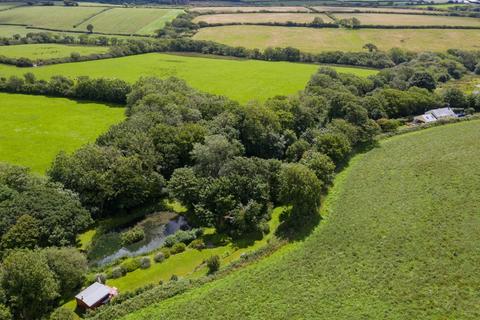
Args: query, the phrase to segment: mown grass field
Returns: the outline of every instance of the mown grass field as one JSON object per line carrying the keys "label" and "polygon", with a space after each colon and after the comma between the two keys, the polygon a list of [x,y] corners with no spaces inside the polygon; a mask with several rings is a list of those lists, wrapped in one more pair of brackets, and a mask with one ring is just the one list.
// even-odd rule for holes
{"label": "mown grass field", "polygon": [[0,24],[22,24],[37,27],[51,28],[55,29],[68,30],[74,29],[75,25],[80,23],[91,16],[105,9],[100,7],[71,7],[49,6],[27,6],[5,11],[0,11]]}
{"label": "mown grass field", "polygon": [[196,7],[188,9],[194,12],[259,12],[263,11],[276,12],[311,12],[311,10],[305,7],[299,6],[267,6],[263,7],[259,6],[229,6],[227,7]]}
{"label": "mown grass field", "polygon": [[0,161],[31,168],[33,172],[43,174],[57,153],[62,150],[70,152],[87,143],[95,141],[96,137],[105,131],[113,124],[120,122],[124,117],[124,109],[109,107],[102,104],[76,101],[62,98],[51,98],[47,97],[0,93],[0,152]]}
{"label": "mown grass field", "polygon": [[445,51],[451,48],[480,50],[480,32],[476,30],[454,30],[426,29],[415,30],[411,29],[362,29],[358,30],[334,29],[295,28],[267,26],[236,26],[228,26],[203,28],[195,35],[194,39],[214,41],[233,46],[242,46],[250,48],[284,47],[291,46],[307,52],[317,53],[317,52],[338,50],[343,51],[363,51],[362,47],[367,43],[372,43],[384,51],[394,47],[398,47],[413,51]]}
{"label": "mown grass field", "polygon": [[389,7],[391,8],[386,8],[364,7],[354,7],[322,6],[314,6],[313,9],[320,12],[366,12],[364,11],[373,12],[391,12],[408,13],[412,13],[427,12],[431,13],[431,11],[424,10],[418,9],[411,9],[395,8]]}
{"label": "mown grass field", "polygon": [[26,44],[24,45],[0,46],[0,56],[4,56],[14,58],[19,58],[21,57],[35,60],[55,58],[69,57],[72,52],[76,52],[82,55],[87,55],[97,53],[103,53],[108,52],[109,48],[108,47],[92,46],[68,45],[56,44]]}
{"label": "mown grass field", "polygon": [[94,32],[125,34],[154,34],[155,30],[163,28],[166,22],[173,20],[176,16],[183,12],[183,10],[175,9],[163,9],[141,8],[115,8],[106,11],[86,21],[78,26],[78,29],[85,30],[88,24],[92,24],[94,27]]}
{"label": "mown grass field", "polygon": [[337,13],[333,15],[338,19],[342,19],[355,17],[359,19],[362,24],[367,25],[386,25],[409,26],[476,26],[476,27],[480,26],[480,19],[476,18],[463,17],[443,16],[419,15],[395,14],[348,13]]}
{"label": "mown grass field", "polygon": [[315,17],[319,17],[326,23],[332,22],[334,21],[324,14],[296,13],[240,13],[238,14],[221,14],[203,15],[195,18],[193,22],[199,22],[201,21],[213,24],[214,23],[259,23],[274,22],[285,23],[289,21],[301,23],[309,23],[313,21]]}
{"label": "mown grass field", "polygon": [[306,240],[290,245],[258,263],[204,286],[129,315],[122,319],[235,319],[240,315],[245,319],[477,319],[480,314],[479,294],[480,280],[478,276],[480,261],[480,217],[479,210],[480,174],[478,170],[480,153],[480,120],[435,128],[395,137],[382,142],[380,147],[354,158],[347,169],[338,176],[322,210],[322,214],[325,218]]}
{"label": "mown grass field", "polygon": [[[244,102],[251,100],[263,100],[276,95],[286,95],[293,94],[303,89],[313,73],[318,69],[319,65],[282,62],[270,62],[251,60],[223,59],[201,56],[187,56],[151,53],[120,58],[74,63],[52,65],[35,68],[17,68],[12,66],[0,65],[0,76],[22,75],[30,71],[41,78],[48,79],[56,74],[74,78],[80,76],[119,78],[133,83],[143,76],[155,76],[163,78],[174,76],[184,79],[194,88],[211,93],[225,95],[237,101]],[[333,67],[340,72],[349,72],[364,76],[375,74],[376,70],[346,67]]]}

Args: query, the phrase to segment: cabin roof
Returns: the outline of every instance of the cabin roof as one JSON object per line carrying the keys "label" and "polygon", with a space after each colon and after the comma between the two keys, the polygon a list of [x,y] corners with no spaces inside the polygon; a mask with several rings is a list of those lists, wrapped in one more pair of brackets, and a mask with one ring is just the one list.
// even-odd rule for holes
{"label": "cabin roof", "polygon": [[111,288],[100,283],[95,282],[75,296],[76,299],[80,300],[89,307],[91,307],[103,300],[110,294]]}

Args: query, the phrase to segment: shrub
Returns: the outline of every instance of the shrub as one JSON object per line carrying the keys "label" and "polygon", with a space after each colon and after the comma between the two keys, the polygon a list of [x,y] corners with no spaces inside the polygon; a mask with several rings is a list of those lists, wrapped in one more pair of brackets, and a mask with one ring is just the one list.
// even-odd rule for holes
{"label": "shrub", "polygon": [[165,239],[164,245],[167,247],[171,247],[178,242],[177,238],[176,238],[175,234],[174,234],[167,236]]}
{"label": "shrub", "polygon": [[166,260],[167,259],[170,257],[171,253],[169,248],[164,248],[166,247],[162,248],[161,247],[160,252],[164,254]]}
{"label": "shrub", "polygon": [[73,320],[77,319],[77,315],[71,310],[66,308],[61,307],[57,309],[51,314],[51,315],[49,319],[52,320]]}
{"label": "shrub", "polygon": [[132,272],[140,268],[141,264],[139,259],[131,259],[124,261],[121,265],[121,266],[127,273]]}
{"label": "shrub", "polygon": [[97,274],[96,274],[92,280],[92,282],[99,282],[103,284],[106,282],[107,276],[105,273],[99,273]]}
{"label": "shrub", "polygon": [[160,263],[164,261],[165,259],[165,254],[162,252],[158,252],[156,255],[155,253],[154,260],[156,263]]}
{"label": "shrub", "polygon": [[140,260],[140,268],[142,269],[146,269],[150,268],[151,264],[151,260],[150,257],[141,257]]}
{"label": "shrub", "polygon": [[114,267],[111,271],[108,276],[108,278],[114,279],[119,278],[125,275],[125,270],[121,267]]}
{"label": "shrub", "polygon": [[145,236],[144,230],[139,227],[135,227],[121,234],[121,242],[123,246],[129,245],[136,242],[143,240]]}
{"label": "shrub", "polygon": [[384,132],[392,132],[396,131],[400,124],[401,123],[397,120],[381,118],[377,120],[377,123],[380,127],[383,133]]}
{"label": "shrub", "polygon": [[174,245],[173,246],[171,249],[171,254],[177,254],[185,251],[186,247],[187,246],[183,243],[179,242]]}
{"label": "shrub", "polygon": [[199,250],[201,250],[205,248],[206,247],[204,241],[201,239],[196,239],[191,242],[189,246],[192,248]]}
{"label": "shrub", "polygon": [[178,281],[178,279],[179,279],[177,275],[173,274],[170,279],[170,281]]}
{"label": "shrub", "polygon": [[170,247],[171,247],[175,244],[181,242],[187,244],[188,244],[194,240],[203,233],[203,230],[199,229],[193,229],[188,231],[180,230],[173,234],[168,236],[165,240],[165,246]]}
{"label": "shrub", "polygon": [[206,261],[209,272],[209,274],[212,274],[218,271],[220,267],[220,259],[218,255],[214,255],[207,259],[207,261]]}

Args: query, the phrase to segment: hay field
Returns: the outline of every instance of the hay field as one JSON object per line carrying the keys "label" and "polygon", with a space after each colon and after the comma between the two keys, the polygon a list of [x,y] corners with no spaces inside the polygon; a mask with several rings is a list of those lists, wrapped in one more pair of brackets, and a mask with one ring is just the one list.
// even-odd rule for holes
{"label": "hay field", "polygon": [[313,21],[315,17],[320,17],[324,22],[329,23],[334,21],[324,14],[296,13],[240,13],[238,14],[217,14],[197,16],[194,20],[194,22],[198,22],[203,21],[212,24],[239,23],[271,23],[275,22],[280,23],[285,23],[289,21],[300,23],[309,23]]}
{"label": "hay field", "polygon": [[335,29],[294,28],[270,26],[238,26],[203,28],[195,35],[193,39],[210,40],[233,46],[243,46],[249,48],[285,47],[290,46],[295,47],[303,51],[315,53],[326,51],[363,51],[363,46],[367,43],[372,43],[384,51],[393,47],[397,47],[415,51],[445,51],[451,48],[480,50],[480,30],[456,30],[426,29],[417,30],[409,29],[361,29],[357,30]]}
{"label": "hay field", "polygon": [[410,13],[423,13],[421,12],[436,13],[431,11],[418,9],[389,8],[385,7],[378,8],[374,7],[347,7],[327,6],[314,6],[313,9],[320,12],[366,12],[364,11],[373,12],[387,12]]}
{"label": "hay field", "polygon": [[232,12],[230,13],[239,12],[259,12],[263,11],[276,12],[311,12],[311,10],[305,7],[299,6],[267,6],[263,7],[259,6],[234,6],[230,7],[224,6],[226,7],[194,7],[189,9],[189,11],[198,12]]}
{"label": "hay field", "polygon": [[91,54],[104,53],[108,52],[109,48],[108,47],[92,46],[69,45],[57,44],[26,44],[22,45],[0,46],[0,56],[4,56],[14,58],[28,58],[32,60],[37,60],[53,58],[69,57],[72,52],[76,52],[83,56]]}
{"label": "hay field", "polygon": [[338,19],[342,19],[355,17],[359,19],[362,24],[367,25],[382,25],[413,26],[471,26],[480,27],[480,19],[478,18],[443,16],[419,15],[395,14],[350,13],[337,13],[333,15]]}

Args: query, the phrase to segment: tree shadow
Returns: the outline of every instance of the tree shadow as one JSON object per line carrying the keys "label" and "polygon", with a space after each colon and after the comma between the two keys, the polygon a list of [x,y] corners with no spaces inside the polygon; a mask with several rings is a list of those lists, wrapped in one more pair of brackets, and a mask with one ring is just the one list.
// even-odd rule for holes
{"label": "tree shadow", "polygon": [[322,219],[321,215],[319,213],[317,214],[305,217],[301,217],[301,220],[292,216],[291,211],[291,207],[282,213],[280,217],[281,222],[276,231],[275,234],[279,239],[290,241],[302,241],[306,239],[320,223]]}

